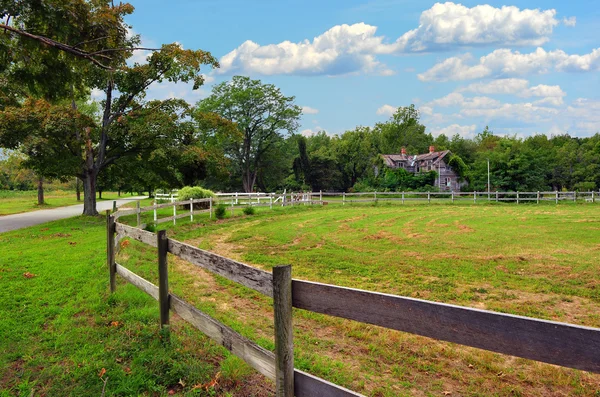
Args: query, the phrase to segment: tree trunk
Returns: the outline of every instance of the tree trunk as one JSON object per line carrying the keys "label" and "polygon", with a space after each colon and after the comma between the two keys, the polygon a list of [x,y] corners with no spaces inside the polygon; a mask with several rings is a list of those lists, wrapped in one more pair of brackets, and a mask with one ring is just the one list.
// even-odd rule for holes
{"label": "tree trunk", "polygon": [[76,179],[76,197],[77,201],[81,201],[81,189],[80,180],[77,176]]}
{"label": "tree trunk", "polygon": [[44,198],[43,181],[43,177],[41,176],[40,175],[38,179],[37,190],[37,195],[38,205],[43,205],[44,203]]}
{"label": "tree trunk", "polygon": [[242,180],[244,192],[249,193],[253,192],[254,185],[256,180],[256,172],[253,172],[249,170],[247,170],[243,176]]}
{"label": "tree trunk", "polygon": [[86,170],[85,178],[82,179],[84,190],[84,204],[83,215],[87,215],[92,216],[98,215],[96,208],[96,193],[97,171],[93,170]]}
{"label": "tree trunk", "polygon": [[98,199],[102,199],[102,190],[99,190],[98,193]]}

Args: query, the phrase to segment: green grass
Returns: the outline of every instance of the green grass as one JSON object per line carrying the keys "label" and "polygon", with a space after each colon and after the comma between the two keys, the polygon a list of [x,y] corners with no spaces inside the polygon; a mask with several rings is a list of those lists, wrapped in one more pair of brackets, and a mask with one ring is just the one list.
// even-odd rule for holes
{"label": "green grass", "polygon": [[[255,215],[244,216],[240,208],[223,220],[208,219],[206,214],[196,216],[193,223],[185,219],[159,225],[168,230],[169,236],[268,269],[283,262],[293,264],[293,277],[592,326],[600,326],[599,240],[600,205],[403,205],[360,205],[258,209]],[[157,303],[119,278],[116,294],[107,293],[104,219],[80,217],[0,235],[0,319],[0,396],[61,395],[102,395],[103,379],[107,379],[106,396],[167,395],[171,391],[190,396],[233,395],[237,396],[270,395],[272,386],[242,363],[183,322],[174,317],[170,344],[163,343],[159,332]],[[600,376],[472,349],[297,309],[294,314],[295,361],[296,367],[370,396],[440,396],[446,392],[463,396],[595,396],[600,390]],[[272,300],[169,255],[171,291],[268,349],[273,349]],[[156,284],[156,249],[124,239],[117,261]],[[135,223],[135,215],[121,220]]]}
{"label": "green grass", "polygon": [[[474,205],[462,204],[408,205],[379,203],[375,205],[358,205],[261,209],[254,216],[232,218],[217,222],[201,218],[194,224],[165,225],[172,237],[266,269],[281,263],[292,263],[294,276],[298,278],[591,326],[600,327],[600,268],[600,206],[579,204]],[[469,396],[560,395],[593,396],[600,392],[600,376],[468,348],[299,310],[295,312],[295,335],[296,367],[371,396],[441,395],[445,392]],[[258,294],[218,277],[214,277],[180,260],[172,260],[170,280],[173,291],[233,328],[267,348],[272,348],[272,303]],[[154,251],[133,243],[121,251],[120,260],[133,270],[155,280]]]}
{"label": "green grass", "polygon": [[[14,191],[0,190],[0,216],[33,211],[41,209],[47,209],[72,205],[83,204],[83,201],[76,201],[76,192],[59,190],[45,192],[45,205],[37,205],[37,191]],[[129,197],[124,193],[120,198],[117,192],[106,192],[101,199],[96,199],[101,201],[108,200],[115,200]],[[83,198],[83,192],[81,196]]]}
{"label": "green grass", "polygon": [[179,395],[200,396],[231,395],[245,395],[247,381],[255,376],[221,348],[181,321],[173,318],[171,343],[164,343],[159,332],[157,303],[137,289],[119,280],[117,293],[109,296],[105,254],[105,222],[103,218],[79,217],[12,232],[0,234],[1,253],[0,258],[0,336],[0,396],[100,396],[106,379],[106,396],[162,396],[174,391]]}

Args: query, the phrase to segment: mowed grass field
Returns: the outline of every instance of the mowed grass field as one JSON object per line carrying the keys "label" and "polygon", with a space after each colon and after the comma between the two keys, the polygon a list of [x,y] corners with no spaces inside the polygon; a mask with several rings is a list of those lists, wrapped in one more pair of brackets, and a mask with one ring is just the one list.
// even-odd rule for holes
{"label": "mowed grass field", "polygon": [[[297,278],[590,326],[600,327],[600,205],[561,205],[417,205],[379,205],[307,207],[265,210],[254,216],[177,226],[168,233],[172,237],[267,270],[278,264],[293,264],[293,276]],[[296,367],[370,396],[600,396],[600,376],[460,346],[372,326],[298,310],[295,314],[295,335]],[[201,270],[176,258],[171,258],[171,288],[176,293],[265,347],[273,348],[271,302],[258,294]],[[154,252],[132,241],[124,244],[118,260],[133,270],[156,282]]]}
{"label": "mowed grass field", "polygon": [[[193,224],[182,218],[176,227],[165,223],[169,236],[266,269],[281,263],[293,264],[293,277],[592,326],[600,327],[600,299],[598,267],[600,256],[600,205],[418,205],[386,205],[382,204],[262,209],[253,216],[237,216],[218,221],[201,214]],[[158,305],[154,300],[119,278],[117,293],[109,295],[105,261],[105,219],[80,217],[0,235],[0,396],[100,396],[106,380],[105,396],[264,396],[273,395],[273,385],[174,315],[170,343],[165,343],[158,329]],[[370,396],[596,396],[600,390],[600,376],[469,348],[296,309],[294,314],[296,367]],[[273,349],[272,302],[265,297],[170,256],[170,284],[172,291],[266,348]],[[157,278],[155,250],[133,241],[123,240],[117,261],[155,283]]]}

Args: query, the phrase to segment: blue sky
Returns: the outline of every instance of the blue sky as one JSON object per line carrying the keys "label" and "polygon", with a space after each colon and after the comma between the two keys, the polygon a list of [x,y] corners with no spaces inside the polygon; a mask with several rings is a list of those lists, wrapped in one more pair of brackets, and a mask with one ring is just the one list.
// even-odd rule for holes
{"label": "blue sky", "polygon": [[221,61],[221,69],[207,72],[207,84],[195,93],[186,85],[165,83],[152,87],[150,97],[181,97],[193,103],[209,94],[212,84],[228,80],[234,75],[246,75],[278,86],[286,96],[296,96],[296,103],[305,108],[300,130],[306,136],[323,129],[330,134],[338,134],[361,125],[370,126],[388,119],[395,108],[413,103],[420,109],[423,122],[431,133],[472,137],[488,125],[495,133],[527,136],[538,133],[552,135],[567,133],[584,138],[600,131],[600,36],[596,33],[600,19],[600,6],[596,0],[487,2],[438,3],[400,0],[344,1],[298,1],[256,0],[251,1],[175,0],[168,2],[153,0],[133,0],[136,12],[127,20],[146,45],[180,42],[185,48],[208,50]]}

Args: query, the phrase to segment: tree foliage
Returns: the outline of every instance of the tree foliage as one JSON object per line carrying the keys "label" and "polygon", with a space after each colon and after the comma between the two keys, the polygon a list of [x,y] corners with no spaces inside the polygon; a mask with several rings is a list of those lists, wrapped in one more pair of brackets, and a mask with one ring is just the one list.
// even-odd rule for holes
{"label": "tree foliage", "polygon": [[197,112],[202,113],[214,113],[236,124],[240,132],[241,139],[229,141],[225,155],[232,160],[232,173],[241,177],[243,191],[249,192],[253,191],[258,174],[266,155],[285,133],[292,133],[297,131],[301,108],[294,104],[294,97],[285,97],[278,88],[270,84],[264,84],[260,81],[241,76],[235,76],[232,80],[215,85],[210,96],[198,103]]}

